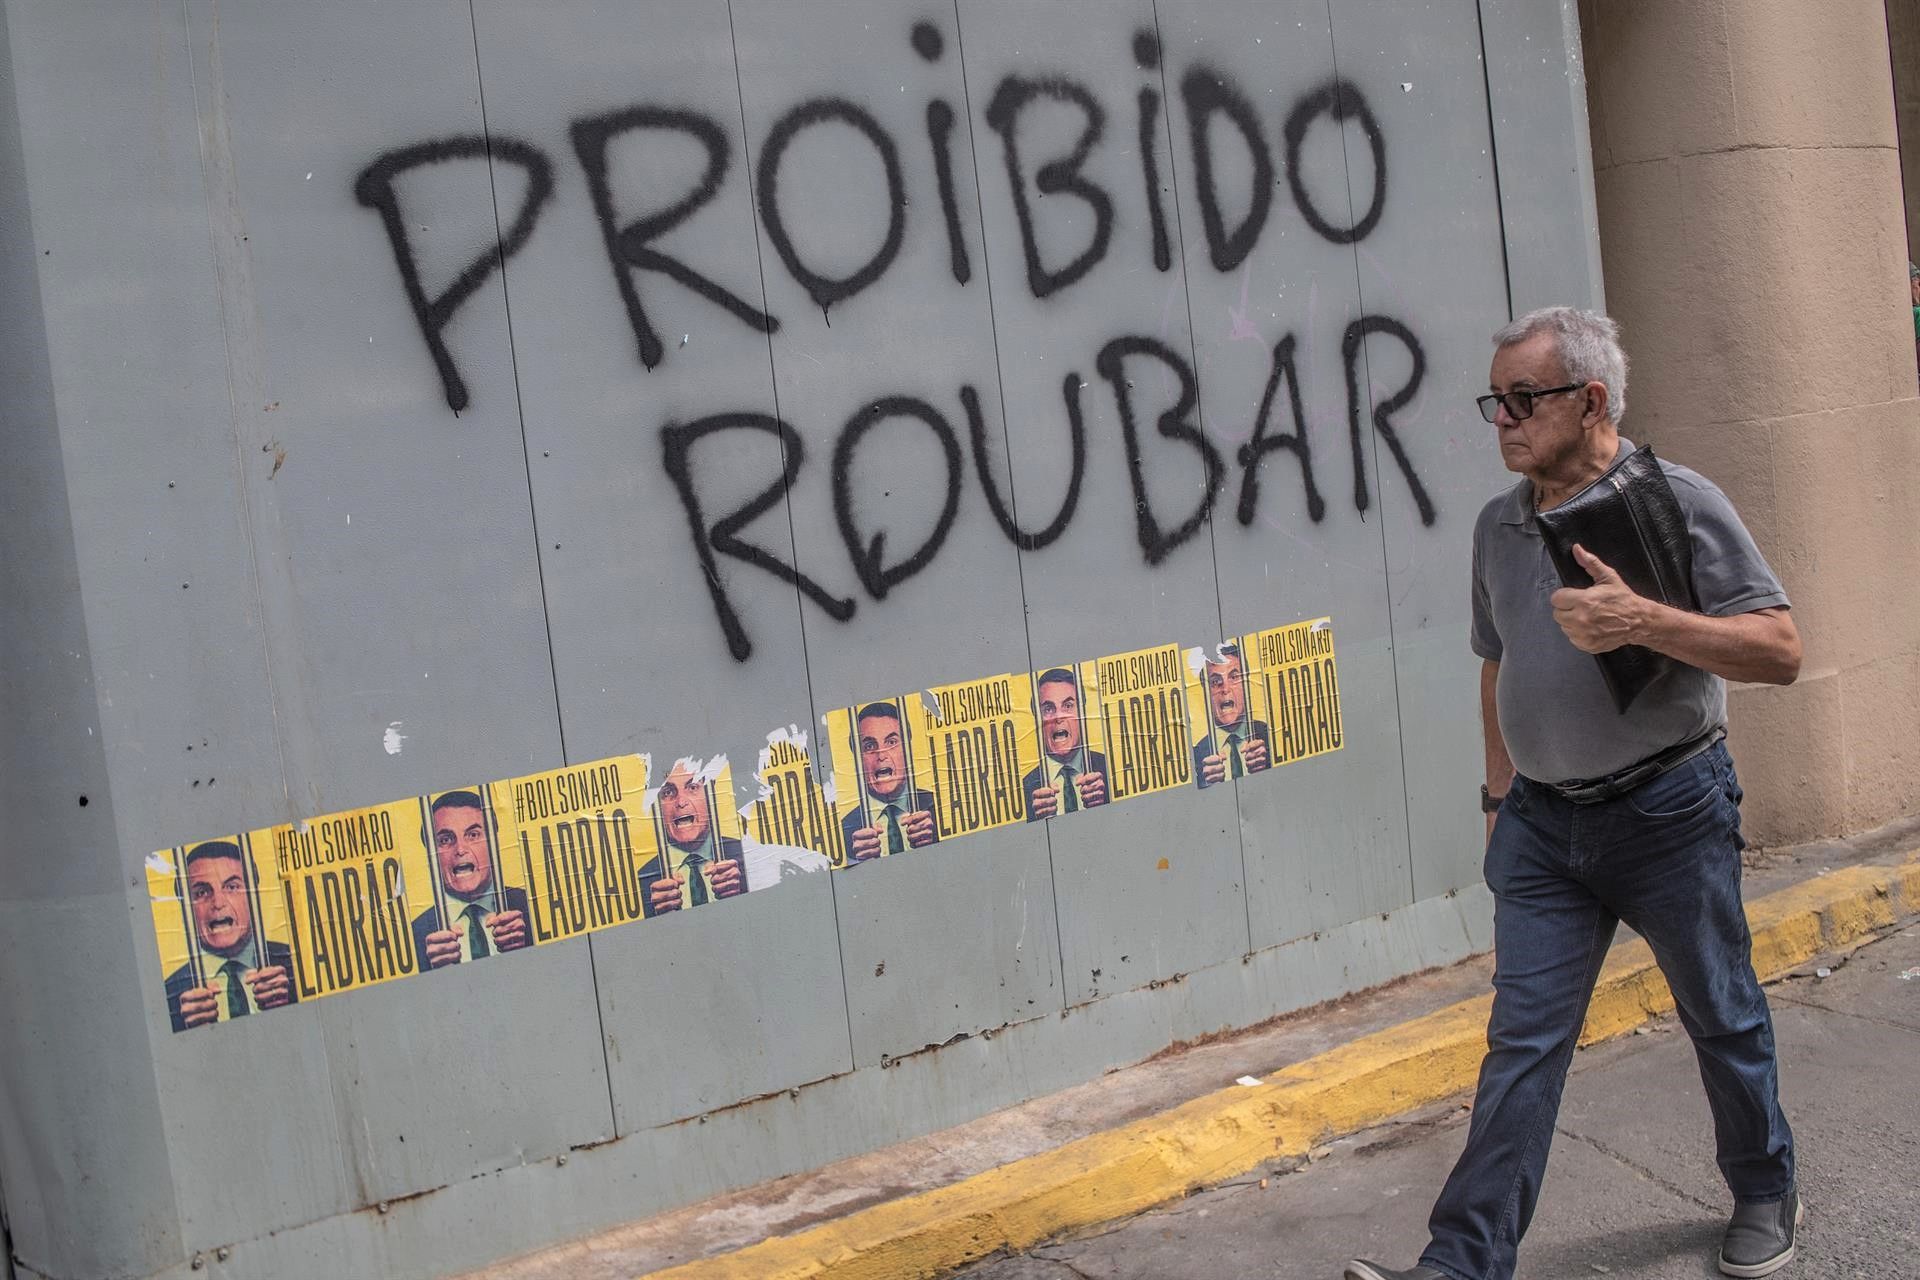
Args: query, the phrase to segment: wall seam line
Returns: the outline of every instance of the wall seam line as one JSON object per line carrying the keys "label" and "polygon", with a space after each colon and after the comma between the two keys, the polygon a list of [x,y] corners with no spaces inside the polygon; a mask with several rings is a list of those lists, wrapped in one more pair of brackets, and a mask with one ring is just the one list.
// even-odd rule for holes
{"label": "wall seam line", "polygon": [[[1367,409],[1362,422],[1358,415],[1350,421],[1350,431],[1365,430],[1370,447],[1376,497],[1375,505],[1382,558],[1382,596],[1387,616],[1387,644],[1393,681],[1396,740],[1401,779],[1400,787],[1406,843],[1409,902],[1418,901],[1418,877],[1413,845],[1411,803],[1406,756],[1406,728],[1400,684],[1400,655],[1394,619],[1391,553],[1388,542],[1384,472],[1380,463],[1378,431],[1373,428],[1372,413],[1375,402],[1370,353],[1363,337],[1359,349],[1367,391]],[[1362,317],[1368,314],[1360,264],[1359,239],[1351,241],[1356,299]],[[1326,0],[1330,56],[1336,83],[1340,80],[1333,0]],[[1349,224],[1353,225],[1353,185],[1346,133],[1343,129],[1341,152],[1347,187]],[[1357,406],[1350,406],[1349,413],[1357,415]]]}
{"label": "wall seam line", "polygon": [[[1152,0],[1151,9],[1156,43],[1164,125],[1162,131],[1168,146],[1167,186],[1173,191],[1174,227],[1182,295],[1188,322],[1188,349],[1194,381],[1196,426],[1203,440],[1210,441],[1205,424],[1204,391],[1196,328],[1193,316],[1173,125],[1173,101],[1166,82],[1166,46],[1158,12],[1158,0]],[[1245,821],[1239,789],[1240,779],[1229,779],[1234,788],[1234,836],[1241,863],[1241,893],[1247,941],[1242,956],[1251,955],[1254,949],[1251,920],[1251,891],[1246,852]],[[1216,491],[1208,491],[1206,498],[1209,559],[1212,572],[1216,610],[1216,641],[1227,640],[1215,525]],[[1221,485],[1226,483],[1225,464],[1223,459]],[[1247,658],[1241,654],[1243,676]]]}
{"label": "wall seam line", "polygon": [[[531,452],[512,320],[508,263],[500,221],[491,134],[485,101],[483,67],[473,0],[468,0],[477,98],[486,150],[490,201],[495,229],[495,252],[499,267],[501,299],[504,313],[509,359],[527,488],[530,528],[533,535],[536,571],[554,701],[555,720],[562,764],[572,764],[566,742],[560,685],[554,647],[551,607],[547,589],[531,466]],[[608,1132],[618,1138],[620,1131],[618,1110],[614,1093],[607,1030],[597,974],[597,960],[592,936],[586,937],[586,949],[608,1106]]]}
{"label": "wall seam line", "polygon": [[[970,87],[967,76],[959,0],[952,0],[956,51],[959,60],[964,111],[968,127],[970,157],[980,229],[980,255],[983,280],[986,288],[1000,411],[1000,431],[1007,468],[1008,509],[1015,528],[1019,529],[1016,476],[1007,424],[1007,414],[1003,367],[991,278],[990,256],[986,242],[986,222]],[[1062,1012],[1068,1007],[1063,929],[1060,917],[1059,880],[1054,860],[1050,822],[1042,822],[1042,833],[1047,854],[1049,892],[1056,933],[1056,973]],[[1026,585],[1024,575],[1024,552],[1016,542],[1014,547],[1022,610],[1022,630],[1026,648],[1029,679],[1037,674]],[[1038,686],[1029,686],[1038,734]]]}
{"label": "wall seam line", "polygon": [[1484,95],[1487,111],[1487,126],[1502,266],[1509,322],[1515,317],[1513,277],[1509,242],[1510,232],[1504,208],[1504,193],[1498,155],[1498,133],[1493,106],[1490,62],[1487,49],[1484,10],[1485,0],[1475,0],[1476,25],[1480,56]]}
{"label": "wall seam line", "polygon": [[[772,317],[767,289],[761,236],[753,190],[753,165],[732,1],[727,0],[729,41],[736,82],[736,97],[740,115],[743,169],[748,190],[748,209],[753,230],[757,272],[760,280],[762,313]],[[815,749],[821,742],[821,718],[815,697],[806,624],[806,603],[797,579],[794,585],[797,620],[810,719],[807,728],[809,767],[816,786],[821,785],[819,752]],[[838,880],[830,866],[827,875],[846,1019],[849,1070],[859,1070],[852,1018],[852,1004],[846,966],[845,944],[838,911]],[[787,470],[786,442],[783,434],[779,439],[783,481],[782,508],[787,518],[790,550],[798,579],[799,555],[797,533],[793,520],[791,485],[784,480]],[[771,326],[765,332],[768,353],[769,387],[775,419],[785,425],[779,406],[778,378]]]}

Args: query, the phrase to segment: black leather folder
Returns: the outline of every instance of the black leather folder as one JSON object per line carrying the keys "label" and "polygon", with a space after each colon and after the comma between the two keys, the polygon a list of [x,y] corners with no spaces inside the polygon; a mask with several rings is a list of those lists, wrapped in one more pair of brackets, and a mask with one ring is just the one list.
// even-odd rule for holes
{"label": "black leather folder", "polygon": [[[1558,576],[1565,586],[1585,589],[1594,583],[1572,554],[1576,542],[1620,574],[1625,584],[1639,594],[1677,608],[1695,611],[1690,540],[1681,508],[1650,446],[1642,446],[1617,462],[1583,490],[1550,510],[1535,512],[1535,518]],[[1594,656],[1618,711],[1624,713],[1639,694],[1675,662],[1642,646],[1631,645]]]}

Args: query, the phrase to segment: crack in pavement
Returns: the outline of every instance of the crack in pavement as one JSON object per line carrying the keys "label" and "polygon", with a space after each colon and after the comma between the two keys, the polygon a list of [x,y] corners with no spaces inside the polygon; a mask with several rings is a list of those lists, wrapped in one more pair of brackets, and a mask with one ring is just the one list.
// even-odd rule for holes
{"label": "crack in pavement", "polygon": [[1069,1259],[1047,1256],[1036,1250],[1026,1255],[1044,1262],[1062,1267],[1078,1280],[1099,1280],[1093,1276],[1077,1267]]}
{"label": "crack in pavement", "polygon": [[1555,1125],[1556,1131],[1566,1137],[1581,1142],[1633,1171],[1675,1196],[1699,1208],[1715,1214],[1722,1212],[1723,1206],[1710,1203],[1700,1198],[1683,1188],[1659,1176],[1656,1172],[1592,1137],[1569,1129],[1562,1125]]}
{"label": "crack in pavement", "polygon": [[1802,1008],[1859,1020],[1891,1028],[1915,1035],[1920,1035],[1920,1029],[1907,1024],[1874,1015],[1845,1010],[1790,996],[1776,989],[1771,995],[1786,1003]]}

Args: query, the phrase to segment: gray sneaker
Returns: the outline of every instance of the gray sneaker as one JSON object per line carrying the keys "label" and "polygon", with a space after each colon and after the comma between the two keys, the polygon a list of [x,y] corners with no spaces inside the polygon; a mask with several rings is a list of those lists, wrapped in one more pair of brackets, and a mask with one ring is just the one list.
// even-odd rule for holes
{"label": "gray sneaker", "polygon": [[1344,1271],[1344,1280],[1451,1280],[1443,1272],[1422,1264],[1406,1270],[1394,1270],[1366,1260],[1356,1259],[1348,1263]]}
{"label": "gray sneaker", "polygon": [[1797,1193],[1790,1193],[1780,1201],[1758,1204],[1737,1204],[1724,1235],[1718,1261],[1721,1273],[1735,1277],[1763,1277],[1771,1274],[1788,1264],[1796,1254],[1796,1229],[1804,1214]]}

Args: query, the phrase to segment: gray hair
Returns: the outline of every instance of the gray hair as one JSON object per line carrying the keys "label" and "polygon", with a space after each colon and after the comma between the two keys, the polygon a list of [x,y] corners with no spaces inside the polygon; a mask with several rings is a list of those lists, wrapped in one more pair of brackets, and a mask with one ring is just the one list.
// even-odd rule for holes
{"label": "gray hair", "polygon": [[1553,336],[1555,348],[1569,382],[1601,382],[1607,390],[1608,416],[1616,425],[1625,417],[1628,362],[1619,342],[1617,322],[1602,313],[1565,306],[1553,306],[1532,311],[1494,332],[1491,340],[1498,350],[1547,333]]}

